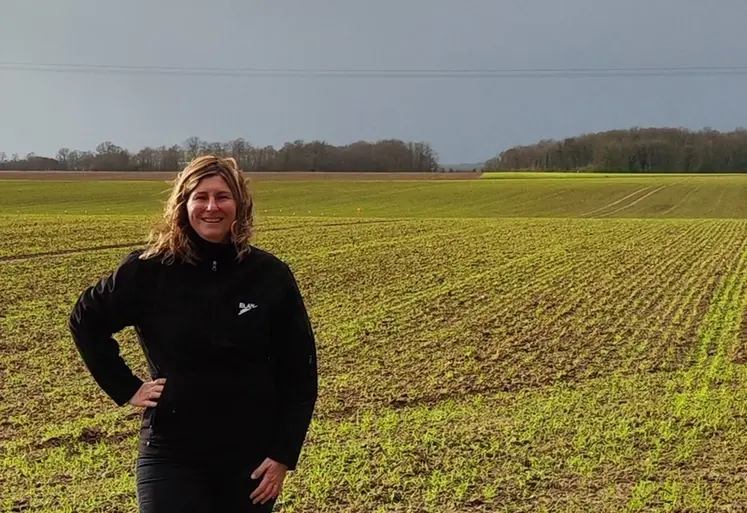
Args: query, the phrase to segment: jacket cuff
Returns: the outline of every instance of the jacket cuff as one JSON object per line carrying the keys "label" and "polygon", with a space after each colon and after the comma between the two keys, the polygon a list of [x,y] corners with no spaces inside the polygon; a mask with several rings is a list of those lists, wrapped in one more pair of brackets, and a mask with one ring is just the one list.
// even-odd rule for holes
{"label": "jacket cuff", "polygon": [[119,406],[124,406],[135,394],[144,383],[141,379],[133,375],[127,379],[127,381],[118,386],[115,390],[109,391],[108,394],[115,403]]}
{"label": "jacket cuff", "polygon": [[299,457],[299,454],[289,451],[284,451],[278,448],[274,448],[269,451],[268,457],[273,460],[277,462],[285,465],[288,469],[290,471],[296,470]]}

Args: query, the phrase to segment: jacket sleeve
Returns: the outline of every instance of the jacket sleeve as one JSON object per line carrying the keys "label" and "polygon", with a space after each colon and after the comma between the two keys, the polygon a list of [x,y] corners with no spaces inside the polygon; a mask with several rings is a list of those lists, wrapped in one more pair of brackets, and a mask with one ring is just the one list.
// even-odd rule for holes
{"label": "jacket sleeve", "polygon": [[142,262],[138,258],[139,252],[129,253],[116,270],[85,290],[79,297],[69,317],[68,324],[75,344],[84,362],[94,379],[107,395],[121,407],[137,392],[143,381],[135,376],[120,355],[120,348],[113,335],[127,326],[133,325],[137,317],[138,299],[138,283],[140,278]]}
{"label": "jacket sleeve", "polygon": [[269,457],[288,466],[291,471],[296,468],[317,400],[318,388],[317,358],[315,339],[306,309],[296,280],[289,268],[284,265],[283,282],[283,293],[280,305],[274,315],[275,352],[277,361],[277,384],[280,400],[276,410],[277,415],[274,424],[274,437],[272,441]]}

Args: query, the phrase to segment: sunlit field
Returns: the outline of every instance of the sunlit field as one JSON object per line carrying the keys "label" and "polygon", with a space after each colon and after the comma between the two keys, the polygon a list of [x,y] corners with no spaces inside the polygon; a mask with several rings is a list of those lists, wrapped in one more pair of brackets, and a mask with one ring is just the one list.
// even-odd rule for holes
{"label": "sunlit field", "polygon": [[[474,180],[257,181],[254,185],[257,229],[254,243],[286,260],[296,273],[317,335],[321,386],[318,407],[297,471],[289,474],[278,512],[526,512],[740,511],[747,502],[745,451],[747,441],[747,325],[743,324],[747,292],[747,176],[529,176],[502,174]],[[95,385],[76,352],[65,323],[77,295],[142,243],[170,184],[164,181],[0,181],[0,400],[0,511],[135,513],[134,462],[139,411],[116,407]],[[131,328],[118,335],[126,359],[144,379],[147,369]]]}

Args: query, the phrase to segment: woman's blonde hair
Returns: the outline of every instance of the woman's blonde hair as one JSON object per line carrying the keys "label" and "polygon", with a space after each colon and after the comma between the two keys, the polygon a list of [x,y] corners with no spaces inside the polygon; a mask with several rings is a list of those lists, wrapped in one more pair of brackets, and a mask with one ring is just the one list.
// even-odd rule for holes
{"label": "woman's blonde hair", "polygon": [[159,256],[165,263],[171,263],[176,259],[192,263],[197,261],[196,249],[188,236],[188,231],[191,227],[188,219],[187,204],[189,197],[202,179],[212,176],[220,176],[227,184],[236,203],[236,217],[230,228],[231,241],[235,246],[241,259],[250,249],[249,242],[253,233],[253,200],[246,181],[234,158],[225,158],[209,155],[196,157],[177,175],[165,206],[162,219],[150,232],[146,248],[140,258],[144,259]]}

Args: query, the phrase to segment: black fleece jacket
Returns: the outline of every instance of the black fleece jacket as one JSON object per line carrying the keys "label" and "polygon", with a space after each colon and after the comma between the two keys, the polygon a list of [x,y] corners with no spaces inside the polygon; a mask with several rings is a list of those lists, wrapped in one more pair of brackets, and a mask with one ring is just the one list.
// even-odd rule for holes
{"label": "black fleece jacket", "polygon": [[128,254],[116,270],[82,292],[69,317],[69,327],[77,348],[97,384],[119,405],[125,405],[143,383],[122,359],[114,334],[128,326],[134,326],[153,380],[164,376],[167,381],[157,406],[144,410],[141,433],[189,451],[202,449],[237,454],[245,451],[270,457],[295,470],[317,399],[317,357],[314,337],[298,285],[288,265],[268,252],[251,245],[251,251],[239,261],[234,245],[209,243],[191,231],[201,261],[196,265],[178,261],[169,265],[157,259],[140,259],[141,249]]}

